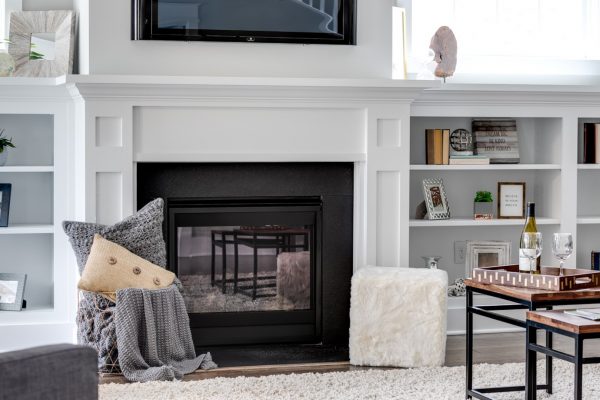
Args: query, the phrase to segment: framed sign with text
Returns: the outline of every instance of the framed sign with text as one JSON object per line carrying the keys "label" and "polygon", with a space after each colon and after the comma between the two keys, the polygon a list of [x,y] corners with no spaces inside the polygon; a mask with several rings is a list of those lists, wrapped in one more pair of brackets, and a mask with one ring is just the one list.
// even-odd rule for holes
{"label": "framed sign with text", "polygon": [[497,196],[498,202],[498,219],[521,219],[525,217],[526,191],[526,186],[525,182],[498,182],[498,192]]}

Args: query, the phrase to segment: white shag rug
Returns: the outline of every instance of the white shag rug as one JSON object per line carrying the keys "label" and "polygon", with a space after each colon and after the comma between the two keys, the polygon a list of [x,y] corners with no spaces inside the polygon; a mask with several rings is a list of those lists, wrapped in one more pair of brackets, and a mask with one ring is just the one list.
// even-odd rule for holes
{"label": "white shag rug", "polygon": [[[220,378],[183,382],[162,382],[123,384],[108,384],[100,386],[100,400],[151,400],[155,399],[200,400],[284,400],[367,400],[371,399],[410,400],[464,400],[465,367],[438,367],[432,368],[381,370],[376,369],[342,372],[277,375],[255,378]],[[476,387],[515,385],[524,385],[525,368],[523,363],[501,365],[481,364],[475,366],[474,382]],[[542,390],[538,391],[538,399],[569,400],[573,398],[573,365],[556,359],[554,369],[554,395],[548,395]],[[600,399],[600,365],[584,365],[584,399]],[[510,400],[523,399],[524,393],[515,393],[495,394],[494,399]],[[539,382],[543,381],[544,373],[543,362],[539,361],[538,373]]]}

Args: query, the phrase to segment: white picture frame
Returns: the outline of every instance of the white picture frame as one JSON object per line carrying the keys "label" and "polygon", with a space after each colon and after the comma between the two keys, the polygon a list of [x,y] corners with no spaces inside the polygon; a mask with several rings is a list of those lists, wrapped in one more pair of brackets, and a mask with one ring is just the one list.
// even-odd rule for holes
{"label": "white picture frame", "polygon": [[472,277],[472,272],[474,268],[486,266],[510,265],[512,244],[508,241],[476,241],[470,240],[466,242],[465,263],[465,276],[468,278]]}
{"label": "white picture frame", "polygon": [[450,213],[450,209],[447,198],[442,179],[426,179],[422,182],[425,201],[427,212],[427,219],[434,220],[438,220],[449,219],[451,215]]}

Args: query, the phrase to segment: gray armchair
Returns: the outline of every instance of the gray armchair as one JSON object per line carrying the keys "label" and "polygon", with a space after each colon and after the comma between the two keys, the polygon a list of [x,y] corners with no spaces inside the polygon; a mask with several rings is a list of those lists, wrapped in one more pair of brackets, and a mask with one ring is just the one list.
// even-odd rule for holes
{"label": "gray armchair", "polygon": [[64,344],[60,344],[4,353],[0,353],[0,400],[98,400],[98,393],[97,355],[95,351],[88,347]]}

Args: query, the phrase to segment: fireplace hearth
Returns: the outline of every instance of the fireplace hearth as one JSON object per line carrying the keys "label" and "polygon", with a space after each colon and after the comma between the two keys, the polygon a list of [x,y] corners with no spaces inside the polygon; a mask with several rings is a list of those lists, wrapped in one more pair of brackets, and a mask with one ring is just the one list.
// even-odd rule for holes
{"label": "fireplace hearth", "polygon": [[[137,198],[139,207],[155,197],[166,198],[165,235],[168,244],[169,266],[182,282],[194,341],[198,350],[213,352],[217,360],[220,353],[227,359],[226,365],[250,363],[279,363],[318,360],[324,356],[327,361],[347,358],[350,285],[353,267],[353,227],[354,167],[352,163],[137,163]],[[236,354],[245,354],[246,361],[238,360]],[[266,359],[256,360],[256,354],[263,354]]]}

